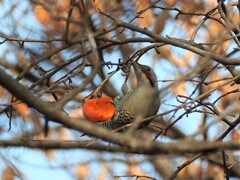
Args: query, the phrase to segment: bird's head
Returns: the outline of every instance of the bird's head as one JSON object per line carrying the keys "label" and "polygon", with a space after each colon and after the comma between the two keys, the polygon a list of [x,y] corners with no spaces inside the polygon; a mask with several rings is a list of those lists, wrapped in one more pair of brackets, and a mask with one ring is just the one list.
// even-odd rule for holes
{"label": "bird's head", "polygon": [[142,85],[140,84],[146,85],[150,85],[152,87],[156,87],[156,89],[158,85],[157,81],[157,77],[156,74],[152,68],[146,65],[143,65],[136,62],[134,62],[133,65],[134,69],[137,79],[138,85]]}

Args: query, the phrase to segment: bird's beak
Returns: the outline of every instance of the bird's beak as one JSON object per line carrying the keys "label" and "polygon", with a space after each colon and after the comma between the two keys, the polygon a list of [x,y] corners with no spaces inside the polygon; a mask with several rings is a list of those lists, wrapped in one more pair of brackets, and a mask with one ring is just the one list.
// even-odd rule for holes
{"label": "bird's beak", "polygon": [[137,76],[141,74],[141,66],[136,62],[133,63],[134,70]]}

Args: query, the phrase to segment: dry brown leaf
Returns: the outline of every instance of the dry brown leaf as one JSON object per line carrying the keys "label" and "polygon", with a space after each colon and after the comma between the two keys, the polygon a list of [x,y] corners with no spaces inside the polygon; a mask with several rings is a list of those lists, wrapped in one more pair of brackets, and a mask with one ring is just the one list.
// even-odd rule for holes
{"label": "dry brown leaf", "polygon": [[[112,1],[106,0],[97,0],[93,1],[89,1],[93,3],[90,4],[89,12],[90,14],[97,13],[95,12],[99,13],[99,10],[108,14],[114,18],[115,19],[119,19],[122,13],[122,7],[119,0],[110,0]],[[105,28],[106,27],[106,23],[103,16],[100,16],[101,26],[101,28]],[[92,6],[93,8],[90,7]]]}
{"label": "dry brown leaf", "polygon": [[97,180],[103,180],[107,179],[108,167],[106,164],[102,164],[101,168],[98,174]]}
{"label": "dry brown leaf", "polygon": [[44,25],[48,25],[50,23],[51,19],[51,18],[48,12],[40,5],[36,5],[34,8],[34,13],[39,22],[43,24]]}
{"label": "dry brown leaf", "polygon": [[187,65],[188,63],[188,59],[182,58],[182,57],[180,58],[176,56],[175,55],[175,54],[170,51],[172,51],[169,46],[163,46],[159,48],[158,48],[160,53],[160,57],[161,56],[166,59],[167,59],[176,65],[180,67],[183,67]]}
{"label": "dry brown leaf", "polygon": [[42,129],[42,124],[40,119],[39,114],[38,114],[34,111],[30,111],[29,118],[27,119],[30,119],[33,123],[34,121],[34,126],[38,129]]}
{"label": "dry brown leaf", "polygon": [[177,1],[178,0],[165,0],[166,4],[171,7],[175,5]]}
{"label": "dry brown leaf", "polygon": [[[203,93],[204,93],[212,89],[218,88],[219,92],[220,90],[221,95],[227,94],[228,93],[239,88],[239,85],[235,84],[230,84],[223,86],[219,88],[217,87],[219,86],[226,82],[227,81],[222,81],[222,79],[227,78],[231,78],[231,76],[224,76],[220,75],[217,71],[213,71],[208,77],[208,82],[213,82],[215,83],[211,83],[206,86],[203,86]],[[219,103],[220,108],[223,109],[227,108],[229,105],[233,105],[235,103],[236,106],[238,102],[239,104],[239,101],[237,101],[239,98],[239,93],[232,93],[225,96],[218,101]]]}
{"label": "dry brown leaf", "polygon": [[192,179],[197,180],[201,180],[202,178],[201,179],[202,175],[202,171],[201,164],[200,165],[196,165],[196,163],[191,163],[191,164],[187,166],[181,171],[180,172],[178,175],[178,178],[176,179],[181,180]]}
{"label": "dry brown leaf", "polygon": [[44,133],[40,133],[38,134],[33,136],[33,140],[40,140],[44,139]]}
{"label": "dry brown leaf", "polygon": [[219,25],[220,24],[214,21],[210,21],[212,22],[209,22],[208,27],[207,25],[208,34],[211,35],[212,38],[215,39],[215,37],[219,35],[219,31],[220,32],[224,29]]}
{"label": "dry brown leaf", "polygon": [[186,95],[186,89],[185,82],[180,82],[177,86],[172,89],[172,92],[177,95]]}
{"label": "dry brown leaf", "polygon": [[18,103],[14,105],[13,106],[13,107],[17,112],[19,115],[26,119],[29,114],[30,110],[28,106],[26,105],[28,104],[22,103]]}
{"label": "dry brown leaf", "polygon": [[185,95],[186,93],[186,86],[185,81],[181,80],[183,79],[183,76],[180,74],[178,74],[176,80],[177,83],[173,86],[171,90],[174,94],[179,95]]}
{"label": "dry brown leaf", "polygon": [[[69,11],[71,7],[70,6],[70,1],[68,0],[61,0],[53,6],[53,11],[57,16],[61,16],[67,18],[68,16]],[[70,39],[76,38],[76,37],[81,31],[81,26],[74,23],[70,23],[69,30],[68,34]],[[71,20],[79,21],[81,18],[81,14],[80,16],[79,9],[77,7],[73,7],[72,13],[70,19],[71,17]],[[67,22],[61,21],[54,21],[54,26],[56,26],[55,30],[60,31],[56,28],[58,27],[64,29],[65,29],[66,23]]]}
{"label": "dry brown leaf", "polygon": [[[202,1],[185,0],[184,0],[184,3],[181,3],[180,9],[185,12],[200,12],[204,10],[205,8],[204,2]],[[189,18],[189,16],[186,16],[186,18]]]}
{"label": "dry brown leaf", "polygon": [[[225,56],[225,53],[228,48],[230,44],[231,43],[227,41],[222,43],[217,44],[214,46],[213,47],[214,52],[221,55]],[[222,39],[223,40],[227,38],[227,36],[223,37],[221,37]]]}
{"label": "dry brown leaf", "polygon": [[61,7],[65,9],[69,9],[70,7],[70,2],[72,1],[66,0],[61,0],[59,3]]}
{"label": "dry brown leaf", "polygon": [[207,8],[213,9],[212,8],[217,6],[218,4],[218,2],[216,1],[209,1],[207,2],[209,5]]}
{"label": "dry brown leaf", "polygon": [[[179,16],[177,17],[179,22],[179,20],[181,20],[183,24],[182,27],[182,29],[186,30],[188,36],[191,36],[195,29],[196,29],[196,25],[201,22],[202,18],[198,16],[186,15],[182,14],[178,14]],[[185,12],[187,13],[190,12],[200,12],[204,11],[205,6],[204,6],[203,2],[189,0],[185,0],[185,2],[180,4],[181,5],[180,9]],[[179,29],[175,29],[178,31],[179,31]]]}
{"label": "dry brown leaf", "polygon": [[64,127],[61,127],[59,131],[60,136],[59,140],[63,141],[68,140],[69,140],[69,135]]}
{"label": "dry brown leaf", "polygon": [[1,179],[4,180],[14,180],[15,175],[12,169],[8,167],[6,167],[2,172],[2,174]]}
{"label": "dry brown leaf", "polygon": [[93,5],[96,9],[97,11],[99,9],[104,12],[105,10],[106,12],[106,9],[105,0],[95,0],[95,3],[94,1]]}
{"label": "dry brown leaf", "polygon": [[177,18],[183,22],[182,27],[182,29],[186,30],[187,34],[187,36],[191,37],[193,33],[196,28],[197,23],[201,20],[201,18],[197,16],[179,16],[179,18]]}
{"label": "dry brown leaf", "polygon": [[168,11],[164,11],[157,16],[157,20],[155,24],[155,26],[153,32],[158,34],[162,32],[164,29],[166,21],[170,16]]}
{"label": "dry brown leaf", "polygon": [[223,180],[225,179],[224,172],[223,168],[220,166],[215,164],[209,163],[208,162],[207,173],[207,179],[218,180]]}
{"label": "dry brown leaf", "polygon": [[52,160],[53,159],[55,155],[55,151],[53,150],[46,150],[45,153],[46,157],[50,160]]}
{"label": "dry brown leaf", "polygon": [[[126,174],[128,174],[140,176],[147,176],[147,175],[143,170],[139,168],[138,164],[134,162],[131,163],[130,162],[126,170]],[[146,180],[150,178],[146,178],[142,177],[139,179],[144,180]]]}
{"label": "dry brown leaf", "polygon": [[[208,77],[207,83],[208,82],[214,82],[209,84],[206,86],[202,86],[204,87],[203,90],[204,93],[210,90],[215,88],[223,83],[224,82],[220,80],[223,78],[223,77],[219,75],[220,74],[216,71],[213,71]],[[216,81],[219,80],[221,81]]]}
{"label": "dry brown leaf", "polygon": [[[192,26],[192,25],[196,26],[196,23],[197,25],[200,19],[198,16],[190,16],[188,19],[190,25]],[[191,36],[192,33],[193,32],[189,33]]]}
{"label": "dry brown leaf", "polygon": [[[105,39],[111,39],[111,35],[109,33],[107,34],[102,35],[102,38]],[[114,48],[111,46],[105,49],[107,51],[105,52],[111,53],[112,52]],[[105,44],[105,41],[99,41],[99,46],[101,46]]]}
{"label": "dry brown leaf", "polygon": [[0,99],[3,95],[5,90],[0,84]]}
{"label": "dry brown leaf", "polygon": [[229,16],[233,17],[232,18],[232,22],[234,26],[235,27],[239,27],[240,23],[239,15],[235,13],[232,11],[233,14]]}
{"label": "dry brown leaf", "polygon": [[231,136],[232,140],[237,141],[239,141],[240,143],[240,130],[233,129],[231,133]]}
{"label": "dry brown leaf", "polygon": [[[123,59],[127,59],[134,50],[133,49],[129,44],[124,44],[120,46],[119,47],[123,57]],[[120,29],[116,29],[117,34],[119,34],[118,38],[121,40],[124,40],[122,41],[126,40],[126,36],[123,31],[122,33]]]}
{"label": "dry brown leaf", "polygon": [[61,1],[57,1],[53,6],[53,10],[54,14],[58,15],[59,16],[66,16],[66,15],[65,13],[69,10],[70,6],[70,1],[68,0],[59,0]]}
{"label": "dry brown leaf", "polygon": [[149,0],[133,0],[133,2],[135,5],[136,9],[136,13],[141,15],[139,16],[141,17],[137,18],[137,22],[144,27],[148,27],[152,25],[154,21],[154,17],[153,12],[151,8],[146,10],[145,12],[145,9],[151,5]]}
{"label": "dry brown leaf", "polygon": [[[56,35],[56,33],[63,33],[66,26],[66,22],[61,20],[56,19],[53,17],[61,17],[68,18],[68,14],[70,9],[70,1],[66,0],[62,0],[51,4],[50,3],[45,5],[45,6],[40,5],[36,5],[34,8],[34,13],[39,22],[43,24],[48,32],[49,35]],[[74,23],[70,23],[69,25],[68,34],[69,38],[73,38],[78,34],[80,33],[80,26]],[[71,20],[76,20],[77,22],[80,18],[80,14],[77,8],[75,7],[74,7],[71,14]]]}
{"label": "dry brown leaf", "polygon": [[212,46],[212,50],[213,52],[218,54],[225,55],[226,50],[228,47],[230,42],[229,41],[225,41],[229,36],[227,31],[221,26],[217,23],[213,21],[210,21],[207,27],[208,33],[206,38],[206,42],[212,43],[216,43],[214,44],[216,45]]}
{"label": "dry brown leaf", "polygon": [[77,164],[79,165],[75,166],[75,172],[77,179],[78,180],[85,180],[89,174],[89,165],[86,163],[80,163],[82,164]]}
{"label": "dry brown leaf", "polygon": [[[223,109],[227,108],[230,105],[236,104],[235,105],[239,104],[239,93],[231,93],[233,94],[229,94],[222,98],[221,98],[219,102],[220,102],[220,107]],[[236,86],[235,85],[231,86],[230,85],[226,85],[219,89],[222,95],[226,95],[225,94],[236,89]]]}

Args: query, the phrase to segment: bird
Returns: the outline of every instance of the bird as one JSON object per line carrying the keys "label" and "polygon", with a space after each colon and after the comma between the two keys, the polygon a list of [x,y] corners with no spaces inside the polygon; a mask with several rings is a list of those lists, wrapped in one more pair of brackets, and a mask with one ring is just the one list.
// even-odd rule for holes
{"label": "bird", "polygon": [[[118,129],[127,125],[136,123],[137,129],[147,126],[151,121],[141,122],[140,121],[145,118],[156,115],[159,109],[161,103],[160,101],[158,85],[157,78],[156,74],[152,68],[146,65],[140,64],[136,62],[132,62],[137,82],[136,87],[132,90],[127,92],[125,88],[122,88],[123,94],[114,99],[115,112],[113,117],[109,120],[104,121],[97,124],[108,129],[114,130]],[[127,86],[124,83],[123,86]]]}

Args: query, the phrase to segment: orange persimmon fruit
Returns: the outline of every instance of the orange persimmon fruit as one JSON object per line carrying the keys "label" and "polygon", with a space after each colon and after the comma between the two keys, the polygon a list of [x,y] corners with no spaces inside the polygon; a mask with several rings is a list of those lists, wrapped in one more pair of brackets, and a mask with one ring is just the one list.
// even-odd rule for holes
{"label": "orange persimmon fruit", "polygon": [[115,112],[115,107],[112,99],[108,96],[103,96],[99,98],[97,98],[89,99],[85,101],[82,107],[82,111],[85,118],[89,121],[95,123],[108,120],[113,117],[113,116]]}

